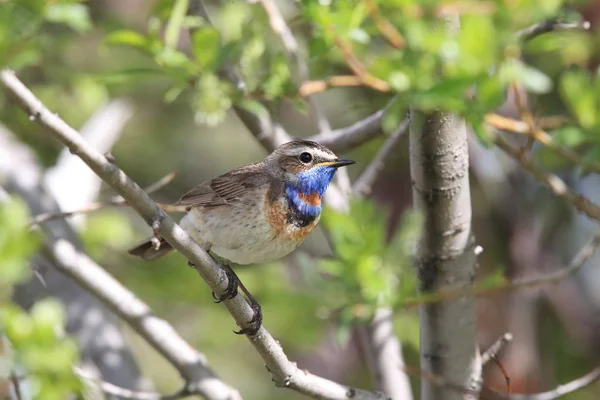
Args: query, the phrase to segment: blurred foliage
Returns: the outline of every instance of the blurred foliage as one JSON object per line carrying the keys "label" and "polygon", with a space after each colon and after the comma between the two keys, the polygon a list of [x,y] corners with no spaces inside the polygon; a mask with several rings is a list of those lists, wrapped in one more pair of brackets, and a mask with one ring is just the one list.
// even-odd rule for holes
{"label": "blurred foliage", "polygon": [[64,337],[65,315],[62,304],[52,299],[46,299],[36,302],[29,311],[25,311],[9,300],[12,286],[26,280],[31,274],[30,259],[39,248],[40,242],[38,233],[29,230],[29,215],[26,204],[17,199],[0,203],[0,341],[4,336],[7,340],[0,358],[0,378],[5,379],[13,374],[30,389],[35,399],[59,400],[74,394],[80,394],[82,387],[78,378],[74,375],[73,367],[78,361],[78,350],[74,341]]}
{"label": "blurred foliage", "polygon": [[342,342],[346,342],[354,323],[369,321],[378,306],[394,306],[400,304],[403,298],[416,295],[417,287],[417,279],[412,264],[413,249],[420,235],[422,224],[420,215],[413,211],[406,211],[398,228],[390,240],[386,240],[386,215],[377,209],[373,202],[353,200],[349,214],[328,209],[323,215],[322,221],[329,233],[336,258],[320,260],[319,267],[321,272],[332,279],[323,282],[326,287],[326,303],[338,317],[339,326],[338,339]]}

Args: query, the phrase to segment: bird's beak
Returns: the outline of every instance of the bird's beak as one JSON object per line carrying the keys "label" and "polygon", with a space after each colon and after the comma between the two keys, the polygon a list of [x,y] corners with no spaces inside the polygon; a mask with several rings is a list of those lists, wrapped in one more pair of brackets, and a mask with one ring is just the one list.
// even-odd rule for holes
{"label": "bird's beak", "polygon": [[323,162],[316,164],[319,166],[331,166],[337,168],[350,165],[355,164],[355,161],[351,160],[345,160],[335,159],[337,160]]}

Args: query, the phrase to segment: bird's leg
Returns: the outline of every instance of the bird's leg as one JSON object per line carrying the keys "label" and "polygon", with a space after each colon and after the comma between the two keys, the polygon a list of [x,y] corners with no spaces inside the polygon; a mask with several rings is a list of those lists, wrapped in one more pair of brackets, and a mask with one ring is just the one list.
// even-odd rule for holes
{"label": "bird's leg", "polygon": [[[229,264],[224,261],[221,266],[224,270],[228,279],[228,285],[224,292],[221,296],[217,297],[213,291],[212,295],[217,304],[225,300],[234,298],[238,293],[238,286],[247,297],[247,298],[253,311],[253,316],[247,324],[251,325],[247,328],[243,328],[238,331],[233,332],[237,334],[242,334],[255,335],[261,327],[263,318],[260,304],[256,300],[245,287],[237,275]],[[195,265],[188,261],[188,265],[195,269]]]}
{"label": "bird's leg", "polygon": [[261,327],[263,318],[260,304],[259,304],[235,274],[229,265],[227,266],[235,276],[237,280],[239,287],[246,296],[248,300],[253,311],[253,317],[248,323],[250,326],[247,328],[243,328],[238,331],[233,332],[237,334],[242,334],[255,335]]}

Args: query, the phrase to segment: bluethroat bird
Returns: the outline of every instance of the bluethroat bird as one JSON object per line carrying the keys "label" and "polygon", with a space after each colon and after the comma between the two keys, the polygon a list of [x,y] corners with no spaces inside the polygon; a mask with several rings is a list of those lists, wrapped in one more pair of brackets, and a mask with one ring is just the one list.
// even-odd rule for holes
{"label": "bluethroat bird", "polygon": [[[187,212],[180,222],[180,226],[205,249],[212,252],[225,261],[223,266],[229,279],[227,291],[216,302],[235,297],[239,286],[247,296],[254,311],[254,316],[249,323],[251,327],[235,332],[242,334],[256,334],[262,322],[260,306],[245,288],[231,268],[229,263],[242,264],[264,263],[284,257],[296,249],[314,229],[319,221],[322,209],[322,198],[337,169],[354,163],[354,161],[340,159],[330,150],[316,142],[297,140],[282,145],[260,162],[238,168],[197,186],[182,196],[175,205],[185,207]],[[161,238],[159,243],[152,238],[129,250],[129,253],[151,261],[173,249]]]}

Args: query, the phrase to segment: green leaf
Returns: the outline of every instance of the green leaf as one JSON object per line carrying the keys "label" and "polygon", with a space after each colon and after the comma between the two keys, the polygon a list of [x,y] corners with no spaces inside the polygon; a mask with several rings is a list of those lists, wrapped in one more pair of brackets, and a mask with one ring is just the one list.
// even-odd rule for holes
{"label": "green leaf", "polygon": [[562,75],[560,82],[560,93],[568,108],[575,117],[581,126],[585,128],[590,128],[597,124],[597,115],[599,111],[597,95],[595,91],[591,76],[587,71],[579,70],[568,71]]}
{"label": "green leaf", "polygon": [[165,43],[166,47],[172,49],[176,48],[179,40],[180,32],[182,28],[188,7],[188,0],[176,0],[174,5],[172,11],[171,15],[166,27],[165,32]]}
{"label": "green leaf", "polygon": [[476,102],[480,104],[485,110],[492,110],[502,105],[506,97],[505,90],[506,92],[506,86],[496,77],[490,77],[482,80],[477,84],[476,98]]}
{"label": "green leaf", "polygon": [[195,58],[199,65],[204,68],[208,68],[212,70],[217,67],[216,62],[219,56],[220,42],[220,36],[218,31],[212,27],[202,27],[195,31],[192,37],[192,50]]}
{"label": "green leaf", "polygon": [[167,47],[165,47],[160,51],[156,54],[155,59],[158,65],[169,68],[180,68],[191,67],[192,65],[191,61],[186,54],[177,50]]}
{"label": "green leaf", "polygon": [[152,40],[134,31],[130,30],[120,30],[109,33],[106,37],[104,41],[108,44],[119,45],[124,45],[133,47],[150,52],[152,51]]}
{"label": "green leaf", "polygon": [[78,32],[82,33],[90,31],[92,26],[87,7],[85,5],[74,3],[54,3],[47,6],[45,13],[45,17],[47,21],[66,25]]}
{"label": "green leaf", "polygon": [[541,71],[533,67],[527,65],[516,59],[510,59],[501,65],[498,75],[501,83],[505,84],[509,84],[513,82],[520,82],[529,92],[540,94],[548,93],[553,88],[553,82],[548,76]]}
{"label": "green leaf", "polygon": [[38,248],[40,243],[37,233],[30,231],[28,226],[29,220],[29,213],[26,204],[21,200],[15,198],[8,202],[0,204],[0,292],[3,287],[18,283],[25,279],[30,274],[29,263],[29,259]]}

